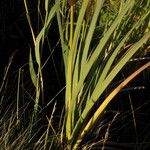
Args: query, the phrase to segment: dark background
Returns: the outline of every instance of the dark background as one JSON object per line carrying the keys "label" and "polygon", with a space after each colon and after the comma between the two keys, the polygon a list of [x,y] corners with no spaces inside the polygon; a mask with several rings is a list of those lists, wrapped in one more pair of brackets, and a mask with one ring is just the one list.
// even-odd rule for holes
{"label": "dark background", "polygon": [[[1,80],[3,76],[4,69],[7,65],[9,61],[9,59],[14,53],[13,63],[12,61],[11,71],[15,73],[16,72],[17,72],[20,67],[24,70],[28,70],[28,65],[29,51],[31,47],[34,52],[34,47],[32,38],[28,23],[26,17],[26,15],[23,1],[15,0],[4,0],[0,1],[0,66],[1,71],[0,76]],[[49,67],[44,67],[43,72],[46,82],[46,86],[48,89],[48,85],[51,85],[51,89],[48,90],[53,90],[55,91],[51,91],[53,96],[55,95],[57,90],[57,93],[60,88],[61,88],[64,81],[60,79],[64,77],[63,73],[57,72],[58,71],[63,71],[62,67],[63,67],[61,59],[61,50],[59,46],[57,46],[53,53],[53,57],[50,57],[50,58],[46,66],[48,66]],[[33,29],[36,35],[40,26],[38,23],[37,14],[37,2],[30,1],[27,3],[28,7],[31,18]],[[51,48],[53,48],[56,44],[58,40],[58,34],[57,29],[56,18],[54,18],[54,20],[51,26],[52,26],[53,30],[50,29],[50,36],[49,34]],[[46,42],[43,52],[42,57],[43,64],[46,59],[47,59],[51,52],[50,51]]]}

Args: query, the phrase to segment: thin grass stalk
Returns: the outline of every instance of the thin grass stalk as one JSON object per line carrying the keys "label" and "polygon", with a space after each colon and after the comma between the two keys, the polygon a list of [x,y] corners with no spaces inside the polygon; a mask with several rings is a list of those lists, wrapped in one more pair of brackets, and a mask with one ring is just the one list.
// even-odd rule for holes
{"label": "thin grass stalk", "polygon": [[[10,70],[10,67],[12,63],[13,57],[14,59],[14,53],[9,59],[9,61],[7,67],[5,69],[4,74],[1,85],[0,86],[0,93],[1,93],[5,85],[5,84],[9,70]],[[2,101],[1,102],[2,104]]]}
{"label": "thin grass stalk", "polygon": [[44,150],[48,149],[47,148],[47,143],[48,139],[49,131],[53,117],[54,113],[56,109],[56,102],[53,107],[53,109],[51,115],[49,120],[48,118],[48,126],[46,132],[44,146]]}
{"label": "thin grass stalk", "polygon": [[[73,36],[74,28],[73,30],[74,22],[74,2],[70,2],[70,50],[72,50]],[[75,0],[71,0],[69,1],[73,1]],[[70,53],[71,53],[71,52],[70,51]]]}
{"label": "thin grass stalk", "polygon": [[[38,73],[37,77],[38,76],[35,82],[34,78],[33,80],[34,77],[35,79],[35,74],[32,75],[31,73],[31,78],[33,82],[34,86],[35,84],[36,81],[36,95],[35,100],[34,110],[34,114],[36,114],[38,106],[39,98],[40,94],[39,85],[37,85],[37,83],[39,84],[39,80],[37,80],[37,79],[41,79],[41,83],[43,83],[41,78],[38,78],[40,74],[41,77],[41,70],[40,72],[39,68],[41,65],[40,59],[39,48],[37,49],[36,47],[38,46],[37,39],[35,37],[33,29],[31,22],[31,21],[27,5],[26,0],[24,0],[24,2],[26,13],[27,18],[28,22],[31,32],[34,43],[35,49],[35,53],[36,59],[38,66]],[[30,55],[30,61],[32,61],[28,63],[31,65],[32,65],[30,68],[34,69],[33,68],[33,67],[32,59]],[[31,51],[30,54],[31,55]]]}
{"label": "thin grass stalk", "polygon": [[128,96],[130,104],[132,115],[134,128],[135,132],[136,140],[136,144],[137,144],[139,140],[138,137],[137,128],[136,117],[133,104],[132,101],[130,94],[129,92]]}
{"label": "thin grass stalk", "polygon": [[[64,32],[62,28],[62,23],[60,13],[61,9],[60,8],[60,0],[57,0],[59,1],[55,0],[55,4],[56,2],[57,1],[58,3],[58,9],[56,11],[58,25],[59,33],[61,42],[62,50],[63,58],[65,69],[65,76],[67,74],[67,70],[68,66],[67,67],[68,55],[68,48],[66,43],[65,42],[63,32]],[[62,2],[64,3],[65,0]]]}
{"label": "thin grass stalk", "polygon": [[[34,112],[34,116],[33,117],[36,117],[36,114],[38,110],[39,104],[40,90],[39,80],[40,76],[39,78],[40,74],[38,72],[37,78],[37,82],[38,80],[36,87],[36,94],[35,99]],[[33,118],[33,119],[34,119],[35,118]]]}
{"label": "thin grass stalk", "polygon": [[19,123],[19,106],[20,92],[20,83],[21,79],[20,81],[21,73],[21,68],[19,68],[18,78],[18,82],[17,93],[17,108],[16,112],[17,120],[16,124],[18,125]]}
{"label": "thin grass stalk", "polygon": [[30,29],[32,36],[32,38],[35,46],[35,40],[36,42],[35,37],[32,25],[29,12],[28,9],[27,2],[26,1],[28,0],[24,0],[25,12],[26,10],[26,15]]}

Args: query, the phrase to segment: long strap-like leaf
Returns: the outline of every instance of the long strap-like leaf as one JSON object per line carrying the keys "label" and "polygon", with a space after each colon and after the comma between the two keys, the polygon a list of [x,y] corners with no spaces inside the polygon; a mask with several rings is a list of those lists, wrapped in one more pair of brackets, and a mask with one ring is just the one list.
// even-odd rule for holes
{"label": "long strap-like leaf", "polygon": [[103,112],[108,105],[112,100],[122,89],[123,88],[133,79],[139,74],[147,68],[150,67],[150,62],[149,62],[143,66],[136,71],[123,81],[118,87],[114,89],[111,93],[103,102],[94,114],[89,121],[86,126],[79,135],[78,139],[75,145],[74,144],[74,148],[75,150],[83,139],[84,135],[88,133],[89,131],[90,133],[90,129],[94,126],[96,122],[101,116]]}

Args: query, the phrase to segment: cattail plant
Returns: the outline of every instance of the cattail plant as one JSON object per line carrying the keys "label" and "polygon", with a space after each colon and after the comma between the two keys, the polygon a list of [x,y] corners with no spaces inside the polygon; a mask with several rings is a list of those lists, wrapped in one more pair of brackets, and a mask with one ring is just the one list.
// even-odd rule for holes
{"label": "cattail plant", "polygon": [[[33,61],[32,53],[31,52],[29,62],[31,79],[36,89],[35,105],[34,110],[37,113],[41,91],[43,91],[43,82],[41,58],[42,49],[44,42],[49,30],[52,19],[56,14],[57,19],[64,66],[64,70],[66,86],[65,93],[65,116],[61,134],[61,142],[66,139],[66,149],[78,149],[82,147],[82,143],[85,137],[87,137],[95,128],[98,122],[102,121],[102,117],[109,104],[120,91],[135,77],[144,70],[150,66],[149,62],[136,70],[113,89],[108,90],[111,85],[113,80],[136,53],[143,50],[148,47],[150,37],[150,33],[147,20],[150,14],[149,2],[130,0],[111,1],[103,0],[55,0],[55,4],[51,7],[49,7],[49,0],[45,0],[45,10],[46,14],[44,20],[43,27],[37,36],[35,36],[32,27],[30,18],[25,0],[25,5],[27,16],[31,31],[34,43],[34,53],[38,67],[38,72],[35,71]],[[144,8],[141,14],[138,14],[139,5],[143,5]],[[141,32],[134,41],[133,38],[139,30]],[[106,90],[108,95],[104,96]],[[95,104],[99,105],[95,108]],[[109,14],[113,13],[113,15]]]}
{"label": "cattail plant", "polygon": [[[145,22],[150,13],[147,7],[145,5],[146,10],[139,18],[137,21],[132,23],[133,15],[138,4],[138,2],[131,0],[126,0],[128,1],[121,0],[117,10],[116,16],[113,20],[109,20],[104,24],[103,31],[96,29],[98,28],[97,23],[102,23],[100,19],[103,17],[104,7],[107,1],[103,0],[98,0],[91,3],[93,1],[86,0],[82,1],[82,3],[78,16],[75,16],[74,10],[76,5],[77,1],[70,0],[68,6],[69,10],[67,15],[61,4],[60,0],[59,7],[57,11],[57,16],[59,29],[61,40],[62,49],[65,67],[66,81],[66,95],[65,99],[66,117],[66,135],[68,143],[68,149],[77,149],[83,140],[94,127],[99,119],[102,118],[104,111],[108,105],[119,91],[130,81],[138,75],[143,70],[150,66],[150,63],[145,64],[144,66],[140,68],[127,78],[110,92],[105,98],[100,98],[105,91],[111,84],[113,80],[128,62],[134,55],[138,51],[142,48],[142,46],[148,42],[150,36],[150,32],[143,33],[137,40],[128,47],[128,49],[123,49],[130,42],[130,38],[134,32],[134,31],[139,29]],[[101,104],[99,106],[94,112],[92,112],[94,105],[101,100]],[[100,32],[98,40],[94,43],[94,36],[95,32]],[[93,3],[94,7],[92,15],[90,10]],[[112,7],[115,6],[115,2],[110,1]],[[62,11],[67,16],[60,16]],[[92,16],[90,20],[87,19],[91,14]],[[67,1],[63,1],[67,6]],[[131,28],[126,29],[128,25]]]}
{"label": "cattail plant", "polygon": [[[123,112],[115,112],[111,115],[112,111],[108,108],[118,94],[123,91],[129,91],[130,87],[123,89],[127,84],[138,76],[143,71],[150,67],[150,59],[148,55],[150,51],[150,0],[140,0],[50,0],[38,0],[37,3],[37,25],[37,31],[33,26],[33,22],[29,5],[29,0],[23,0],[25,13],[30,29],[30,34],[32,38],[28,61],[28,67],[26,73],[22,71],[25,65],[18,69],[17,77],[13,77],[16,71],[11,75],[11,79],[18,79],[10,95],[9,91],[11,87],[9,76],[9,72],[11,72],[11,64],[13,64],[14,54],[10,59],[7,67],[6,67],[0,88],[1,109],[0,110],[0,149],[31,149],[36,150],[41,149],[45,150],[50,149],[76,150],[85,149],[95,149],[91,146],[97,146],[96,149],[106,149],[109,139],[111,125],[118,120],[118,114]],[[49,67],[48,60],[43,60],[47,46],[50,51],[49,59],[52,55],[54,49],[62,52],[62,60],[57,59],[58,62],[63,62],[63,70],[65,86],[51,99],[45,100],[44,94],[46,94],[44,86],[45,77],[43,69],[45,66]],[[58,42],[54,48],[50,46],[51,38],[53,38],[49,29],[55,30],[58,34]],[[149,133],[140,144],[143,150],[143,143],[146,148],[147,138],[149,141]],[[128,66],[129,73],[120,80],[120,75],[126,73],[124,70]],[[133,123],[136,128],[136,124],[133,105],[131,111],[133,118]],[[56,101],[58,94],[64,92],[62,97]],[[27,83],[31,82],[31,92],[29,86],[23,83],[26,81]],[[142,60],[143,62],[133,66],[132,64]],[[28,73],[32,81],[26,80]],[[46,97],[51,96],[51,90]],[[137,147],[139,141],[137,140],[135,144]],[[49,111],[45,113],[45,109],[50,109]],[[51,75],[46,72],[49,76],[51,81]],[[54,26],[50,25],[54,22]],[[116,103],[118,108],[117,98]],[[57,105],[60,106],[59,110]]]}

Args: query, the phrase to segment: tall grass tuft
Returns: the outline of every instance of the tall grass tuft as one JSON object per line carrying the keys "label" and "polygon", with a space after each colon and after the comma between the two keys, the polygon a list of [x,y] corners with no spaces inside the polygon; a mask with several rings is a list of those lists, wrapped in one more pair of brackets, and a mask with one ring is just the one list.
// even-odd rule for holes
{"label": "tall grass tuft", "polygon": [[[45,149],[64,149],[68,150],[89,149],[96,145],[105,150],[111,124],[113,124],[119,113],[115,112],[114,118],[108,123],[108,127],[106,127],[106,123],[102,118],[107,117],[105,112],[110,104],[115,100],[115,96],[122,91],[124,87],[146,69],[150,67],[149,61],[134,69],[130,67],[132,61],[136,60],[139,55],[144,58],[149,53],[150,45],[150,2],[142,0],[59,0],[51,1],[53,0],[38,1],[38,29],[36,32],[33,26],[30,12],[28,0],[24,0],[25,11],[31,34],[33,44],[30,48],[28,63],[29,67],[29,75],[34,88],[35,94],[31,95],[26,91],[34,103],[33,110],[26,115],[28,106],[20,107],[21,103],[20,98],[24,96],[21,91],[26,89],[21,89],[20,85],[22,81],[21,67],[18,72],[18,78],[15,98],[16,98],[15,106],[6,109],[6,113],[1,115],[0,126],[0,132],[2,135],[0,138],[0,144],[3,149]],[[47,60],[42,61],[45,50],[44,48],[46,41],[51,34],[49,30],[55,28],[51,26],[53,19],[57,20],[55,29],[59,34],[59,46],[62,52],[62,58],[64,66],[65,85],[52,100],[45,105],[45,93],[43,69],[46,64]],[[3,80],[0,87],[0,94],[4,91],[7,86],[7,77],[13,57],[12,56],[6,69]],[[114,84],[115,81],[123,70],[127,64],[130,70],[130,74],[122,80]],[[64,92],[64,101],[55,101],[55,98],[62,92]],[[50,113],[45,115],[42,111],[50,105],[52,105]],[[94,143],[90,138],[91,134],[93,137],[100,136],[101,140]],[[61,115],[57,117],[57,107],[58,103],[61,107]],[[46,119],[47,125],[41,123],[44,115]],[[4,96],[1,96],[1,104],[4,104]],[[132,106],[133,119],[135,119],[134,111]],[[43,102],[44,107],[42,108],[40,100]],[[25,124],[22,115],[26,119]],[[39,9],[44,6],[42,10]],[[105,133],[102,132],[106,129]],[[10,110],[12,110],[10,115]],[[134,120],[135,127],[136,124]]]}
{"label": "tall grass tuft", "polygon": [[[112,85],[113,80],[136,53],[144,50],[144,44],[147,47],[150,36],[150,32],[148,28],[148,22],[147,20],[150,14],[149,3],[131,0],[126,0],[128,1],[121,0],[119,4],[115,1],[110,1],[108,8],[105,6],[109,4],[104,0],[98,0],[91,3],[87,0],[82,1],[80,6],[77,7],[78,1],[68,1],[63,0],[63,2],[59,0],[59,9],[57,9],[57,17],[61,41],[62,48],[65,67],[66,81],[66,94],[65,98],[66,120],[66,136],[68,141],[69,149],[77,149],[83,140],[93,128],[97,125],[96,122],[102,118],[104,111],[115,96],[126,84],[134,78],[142,71],[150,66],[150,62],[144,65],[127,78],[119,85],[113,89],[108,91],[109,92],[103,99],[104,92]],[[141,4],[144,8],[139,15],[138,11],[139,7]],[[99,107],[93,112],[94,106],[100,101]],[[110,17],[111,11],[108,11],[109,7],[113,9],[114,15]],[[135,40],[132,40],[138,31],[141,31]],[[117,3],[118,7],[115,7]]]}

